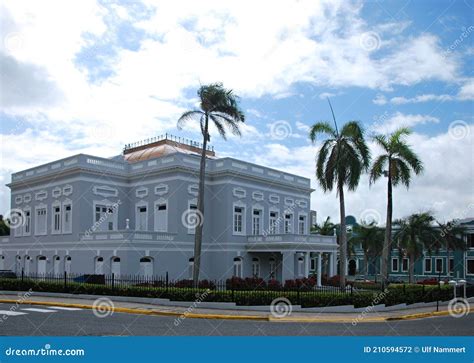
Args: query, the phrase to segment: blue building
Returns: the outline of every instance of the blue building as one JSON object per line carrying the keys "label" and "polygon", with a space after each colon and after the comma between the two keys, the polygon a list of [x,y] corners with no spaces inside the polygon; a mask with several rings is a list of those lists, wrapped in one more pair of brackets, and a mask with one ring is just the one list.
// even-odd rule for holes
{"label": "blue building", "polygon": [[105,158],[80,154],[14,173],[10,182],[12,215],[17,214],[19,223],[13,225],[11,236],[0,238],[0,269],[10,269],[18,273],[62,273],[135,274],[146,276],[169,274],[172,279],[186,279],[191,277],[193,262],[194,232],[197,223],[204,223],[201,279],[224,279],[232,276],[274,278],[281,281],[308,276],[311,266],[320,272],[323,258],[330,276],[336,273],[336,236],[310,235],[310,196],[313,190],[309,179],[231,158],[219,158],[212,149],[207,150],[207,166],[204,216],[198,215],[196,208],[201,147],[198,143],[167,135],[126,146],[122,154],[112,158]]}

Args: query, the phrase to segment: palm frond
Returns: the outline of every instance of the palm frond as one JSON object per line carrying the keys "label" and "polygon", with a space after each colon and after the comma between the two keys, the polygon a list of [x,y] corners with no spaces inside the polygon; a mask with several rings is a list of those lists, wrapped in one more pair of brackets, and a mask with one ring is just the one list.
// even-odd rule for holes
{"label": "palm frond", "polygon": [[327,122],[325,121],[321,121],[323,122],[318,122],[313,125],[310,130],[309,135],[310,140],[314,143],[318,134],[325,134],[335,139],[337,138],[336,132],[332,126]]}

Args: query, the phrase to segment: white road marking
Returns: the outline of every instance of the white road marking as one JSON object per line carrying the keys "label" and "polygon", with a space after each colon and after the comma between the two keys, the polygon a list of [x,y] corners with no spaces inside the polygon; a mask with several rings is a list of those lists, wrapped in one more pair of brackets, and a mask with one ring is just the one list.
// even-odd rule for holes
{"label": "white road marking", "polygon": [[11,311],[9,310],[0,310],[0,316],[4,315],[11,316],[26,315],[27,313]]}
{"label": "white road marking", "polygon": [[44,309],[34,308],[25,308],[20,310],[27,311],[38,312],[43,313],[47,313],[58,312],[55,310]]}
{"label": "white road marking", "polygon": [[78,311],[83,309],[80,308],[64,307],[55,306],[51,306],[51,309],[63,310],[70,311]]}

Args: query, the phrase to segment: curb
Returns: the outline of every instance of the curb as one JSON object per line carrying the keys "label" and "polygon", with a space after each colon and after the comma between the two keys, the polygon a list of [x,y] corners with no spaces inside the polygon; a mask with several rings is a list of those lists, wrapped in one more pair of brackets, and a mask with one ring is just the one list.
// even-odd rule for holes
{"label": "curb", "polygon": [[[201,319],[243,320],[275,322],[300,323],[351,323],[356,319],[343,317],[333,318],[329,318],[285,317],[278,318],[271,315],[264,316],[252,315],[237,315],[215,314],[203,314],[188,312],[178,313],[180,312],[141,309],[117,307],[104,307],[108,311],[132,314],[162,316]],[[441,311],[437,312],[431,312],[410,314],[393,317],[366,317],[357,323],[374,323],[392,321],[410,320],[441,316],[445,316],[450,315],[449,311]],[[47,306],[70,307],[93,310],[95,308],[91,305],[43,301],[37,301],[25,300],[19,304],[40,305]],[[0,299],[0,303],[9,303],[18,304],[18,300],[8,299]],[[470,307],[469,312],[474,311],[474,307]]]}

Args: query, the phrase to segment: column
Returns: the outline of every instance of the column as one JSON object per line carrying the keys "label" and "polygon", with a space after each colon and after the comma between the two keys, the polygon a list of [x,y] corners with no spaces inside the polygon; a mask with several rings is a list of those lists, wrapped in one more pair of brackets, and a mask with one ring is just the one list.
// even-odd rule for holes
{"label": "column", "polygon": [[331,254],[330,252],[330,277],[331,277],[337,274],[337,254],[336,252],[332,252]]}
{"label": "column", "polygon": [[295,254],[292,250],[291,252],[282,252],[282,284],[284,284],[286,280],[290,280],[295,279]]}
{"label": "column", "polygon": [[322,266],[322,256],[321,252],[318,252],[317,255],[318,256],[317,263],[317,286],[319,287],[321,286],[321,282]]}
{"label": "column", "polygon": [[304,257],[304,277],[308,278],[309,277],[310,263],[310,252],[305,252]]}

